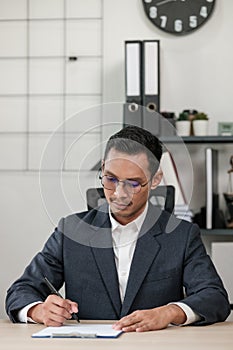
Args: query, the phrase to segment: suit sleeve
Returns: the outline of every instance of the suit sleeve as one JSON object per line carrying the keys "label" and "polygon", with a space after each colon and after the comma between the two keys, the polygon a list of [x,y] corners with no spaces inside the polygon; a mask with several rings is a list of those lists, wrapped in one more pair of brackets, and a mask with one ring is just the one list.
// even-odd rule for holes
{"label": "suit sleeve", "polygon": [[37,254],[26,268],[22,276],[14,282],[7,292],[6,303],[6,310],[12,322],[19,322],[17,318],[18,311],[29,304],[38,301],[44,301],[50,293],[50,292],[47,286],[44,282],[44,275],[50,280],[57,290],[61,288],[64,279],[63,276],[63,234],[56,229],[47,241],[42,251]]}
{"label": "suit sleeve", "polygon": [[184,266],[183,283],[185,288],[186,296],[182,301],[188,305],[193,311],[201,316],[201,319],[196,323],[197,325],[208,324],[225,320],[228,316],[230,312],[230,308],[227,293],[219,276],[210,258],[207,254],[204,246],[200,237],[200,231],[197,225],[192,225],[188,236],[184,262]]}

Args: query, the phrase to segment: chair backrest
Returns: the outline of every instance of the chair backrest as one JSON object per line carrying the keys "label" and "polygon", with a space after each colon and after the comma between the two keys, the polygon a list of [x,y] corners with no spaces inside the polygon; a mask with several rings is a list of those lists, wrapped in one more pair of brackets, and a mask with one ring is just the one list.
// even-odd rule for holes
{"label": "chair backrest", "polygon": [[[156,187],[156,189],[151,190],[149,199],[152,204],[156,206],[162,207],[162,208],[170,213],[172,213],[174,208],[175,198],[175,187],[170,185],[166,186],[161,185],[161,186]],[[86,194],[87,206],[88,210],[95,208],[102,204],[106,201],[103,188],[99,188],[91,188],[87,190]]]}

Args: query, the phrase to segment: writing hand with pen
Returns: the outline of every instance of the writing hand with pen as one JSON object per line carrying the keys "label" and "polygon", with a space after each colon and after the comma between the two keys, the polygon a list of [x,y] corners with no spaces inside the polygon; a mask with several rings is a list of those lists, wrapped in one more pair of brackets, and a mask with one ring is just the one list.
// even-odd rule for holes
{"label": "writing hand with pen", "polygon": [[79,319],[77,314],[78,310],[78,304],[68,299],[63,299],[60,293],[56,291],[52,284],[45,278],[45,281],[48,286],[53,294],[49,295],[43,303],[36,304],[30,308],[28,312],[28,316],[35,322],[44,324],[47,326],[59,326],[63,325],[66,320],[75,319],[79,322]]}

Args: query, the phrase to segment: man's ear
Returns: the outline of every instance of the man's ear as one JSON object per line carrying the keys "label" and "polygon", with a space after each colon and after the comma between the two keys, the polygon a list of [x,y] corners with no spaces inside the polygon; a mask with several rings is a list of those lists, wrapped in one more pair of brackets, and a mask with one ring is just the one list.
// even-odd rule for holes
{"label": "man's ear", "polygon": [[151,182],[151,189],[155,189],[160,183],[162,179],[163,175],[163,173],[161,169],[159,169],[155,174],[152,179]]}

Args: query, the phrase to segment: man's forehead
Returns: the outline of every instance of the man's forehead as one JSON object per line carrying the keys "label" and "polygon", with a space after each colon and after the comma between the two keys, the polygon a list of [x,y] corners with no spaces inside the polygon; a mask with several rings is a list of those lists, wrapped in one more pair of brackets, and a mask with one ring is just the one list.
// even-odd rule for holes
{"label": "man's forehead", "polygon": [[112,171],[114,168],[114,172],[117,168],[117,170],[130,172],[132,177],[133,176],[132,172],[137,171],[137,173],[139,169],[144,173],[149,171],[149,164],[148,159],[146,154],[142,152],[143,153],[133,154],[129,154],[115,150],[116,149],[111,149],[108,154],[106,160],[105,158],[104,164],[105,170]]}
{"label": "man's forehead", "polygon": [[147,161],[148,163],[148,158],[146,154],[147,153],[142,152],[135,154],[130,154],[120,151],[117,150],[113,148],[108,152],[106,159],[105,160],[106,162],[116,160],[125,160],[134,163],[141,163],[141,161]]}

